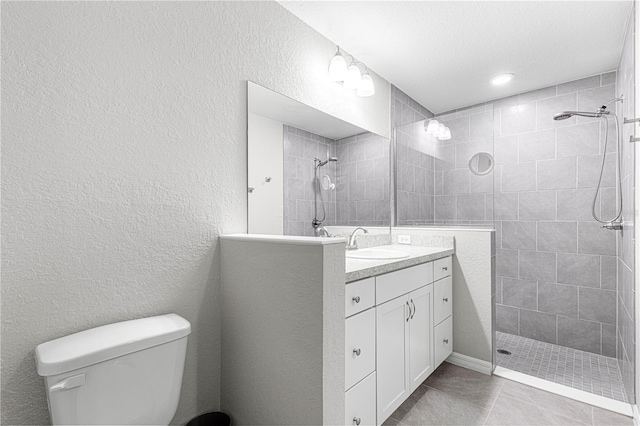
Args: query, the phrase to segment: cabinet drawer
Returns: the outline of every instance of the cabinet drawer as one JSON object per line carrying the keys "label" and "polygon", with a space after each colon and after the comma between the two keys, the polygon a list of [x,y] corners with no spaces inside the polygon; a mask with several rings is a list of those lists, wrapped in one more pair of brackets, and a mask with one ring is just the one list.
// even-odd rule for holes
{"label": "cabinet drawer", "polygon": [[453,346],[452,331],[452,317],[450,316],[435,327],[434,337],[435,355],[435,369],[452,353]]}
{"label": "cabinet drawer", "polygon": [[453,302],[452,295],[452,277],[448,276],[434,283],[434,324],[438,324],[448,317],[452,315],[452,306]]}
{"label": "cabinet drawer", "polygon": [[452,256],[448,256],[448,257],[436,260],[433,262],[434,266],[434,280],[438,280],[447,276],[450,276],[452,272]]}
{"label": "cabinet drawer", "polygon": [[375,369],[375,309],[371,309],[353,316],[345,320],[345,391],[361,380]]}
{"label": "cabinet drawer", "polygon": [[421,264],[382,275],[376,277],[376,288],[375,290],[376,306],[387,301],[408,293],[416,289],[433,282],[433,262]]}
{"label": "cabinet drawer", "polygon": [[374,372],[367,377],[351,389],[345,393],[345,425],[376,425],[376,373]]}
{"label": "cabinet drawer", "polygon": [[363,280],[353,282],[346,285],[345,296],[346,294],[345,305],[345,316],[349,317],[357,313],[365,310],[373,306],[375,302],[375,278],[371,277]]}

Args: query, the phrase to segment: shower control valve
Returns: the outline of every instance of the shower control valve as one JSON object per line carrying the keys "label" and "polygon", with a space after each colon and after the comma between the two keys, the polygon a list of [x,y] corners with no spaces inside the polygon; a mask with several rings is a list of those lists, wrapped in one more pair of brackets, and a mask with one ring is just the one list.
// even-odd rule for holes
{"label": "shower control valve", "polygon": [[601,229],[602,228],[610,230],[622,230],[623,228],[622,223],[620,222],[611,222],[601,225]]}

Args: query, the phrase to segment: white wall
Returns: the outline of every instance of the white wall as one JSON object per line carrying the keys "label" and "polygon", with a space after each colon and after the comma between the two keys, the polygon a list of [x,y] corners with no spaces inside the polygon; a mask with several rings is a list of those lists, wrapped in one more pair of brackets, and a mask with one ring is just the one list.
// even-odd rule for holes
{"label": "white wall", "polygon": [[284,159],[283,124],[273,120],[248,112],[248,143],[250,147],[248,151],[248,186],[253,188],[253,192],[248,195],[248,233],[283,235],[284,227]]}
{"label": "white wall", "polygon": [[374,74],[376,96],[362,99],[327,80],[326,70],[335,46],[274,2],[2,2],[2,12],[2,350],[2,424],[45,424],[48,418],[43,382],[36,374],[32,350],[39,343],[93,326],[174,311],[192,322],[181,401],[175,420],[178,424],[202,412],[220,407],[220,315],[218,234],[247,231],[246,80],[250,80],[381,135],[389,134],[389,85]]}

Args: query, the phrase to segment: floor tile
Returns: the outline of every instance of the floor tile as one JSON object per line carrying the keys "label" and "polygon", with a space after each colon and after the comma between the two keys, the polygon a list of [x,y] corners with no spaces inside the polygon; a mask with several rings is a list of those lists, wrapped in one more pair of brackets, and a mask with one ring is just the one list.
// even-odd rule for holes
{"label": "floor tile", "polygon": [[592,423],[586,423],[545,410],[539,407],[501,394],[498,397],[486,421],[485,425],[502,425],[517,426],[515,425],[530,426],[575,425],[589,425]]}
{"label": "floor tile", "polygon": [[605,397],[627,402],[623,388],[622,377],[618,367],[617,361],[613,358],[560,346],[506,333],[496,332],[496,349],[507,349],[512,355],[496,353],[496,362],[499,366]]}
{"label": "floor tile", "polygon": [[411,409],[401,407],[390,416],[397,421],[402,425],[482,425],[489,414],[489,410],[476,405],[463,398],[440,391],[423,385],[420,394],[409,404]]}
{"label": "floor tile", "polygon": [[590,424],[592,421],[592,406],[548,392],[518,383],[511,381],[506,381],[501,390],[500,394],[515,399],[542,407],[546,410],[551,411],[557,414],[576,419],[584,423]]}
{"label": "floor tile", "polygon": [[633,419],[619,414],[596,407],[593,407],[593,426],[633,426]]}
{"label": "floor tile", "polygon": [[486,408],[491,408],[499,393],[502,386],[506,380],[495,376],[490,376],[444,362],[424,383],[430,387],[466,400],[476,405]]}

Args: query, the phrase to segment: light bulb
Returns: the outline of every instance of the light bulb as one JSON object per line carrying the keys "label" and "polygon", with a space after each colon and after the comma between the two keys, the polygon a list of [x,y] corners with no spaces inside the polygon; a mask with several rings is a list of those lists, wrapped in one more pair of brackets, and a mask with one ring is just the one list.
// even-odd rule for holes
{"label": "light bulb", "polygon": [[493,77],[490,82],[494,85],[501,85],[506,83],[514,79],[515,75],[511,73],[506,73]]}
{"label": "light bulb", "polygon": [[338,50],[332,59],[330,63],[329,70],[329,76],[332,81],[339,82],[344,81],[347,73],[347,65],[345,60],[338,47]]}
{"label": "light bulb", "polygon": [[449,128],[447,127],[445,127],[445,129],[442,135],[437,138],[440,140],[447,140],[451,139],[451,133]]}
{"label": "light bulb", "polygon": [[367,71],[361,78],[360,83],[357,88],[357,95],[363,97],[367,97],[372,96],[375,92],[373,81],[369,73]]}
{"label": "light bulb", "polygon": [[428,123],[425,127],[425,128],[427,135],[432,136],[437,136],[440,123],[437,120],[433,119],[431,121],[430,119]]}
{"label": "light bulb", "polygon": [[347,70],[347,74],[343,84],[345,89],[353,90],[357,89],[360,84],[362,77],[359,69],[356,64],[352,62],[349,66]]}

